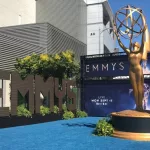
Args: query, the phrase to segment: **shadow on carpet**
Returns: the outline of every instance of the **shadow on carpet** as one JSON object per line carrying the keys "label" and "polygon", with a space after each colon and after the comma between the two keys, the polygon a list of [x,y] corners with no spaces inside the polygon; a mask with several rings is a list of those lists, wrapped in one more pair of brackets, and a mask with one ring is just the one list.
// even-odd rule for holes
{"label": "shadow on carpet", "polygon": [[24,126],[1,129],[0,130],[0,150],[149,150],[150,148],[150,142],[142,142],[120,139],[119,139],[111,137],[100,137],[92,135],[92,133],[94,129],[96,124],[100,118],[96,117],[89,117],[80,119],[79,118],[65,121],[65,120],[58,121],[39,124],[33,125]]}
{"label": "shadow on carpet", "polygon": [[95,128],[96,126],[96,124],[92,124],[78,123],[79,124],[75,123],[65,123],[67,124],[62,124],[62,125],[70,127],[82,127]]}

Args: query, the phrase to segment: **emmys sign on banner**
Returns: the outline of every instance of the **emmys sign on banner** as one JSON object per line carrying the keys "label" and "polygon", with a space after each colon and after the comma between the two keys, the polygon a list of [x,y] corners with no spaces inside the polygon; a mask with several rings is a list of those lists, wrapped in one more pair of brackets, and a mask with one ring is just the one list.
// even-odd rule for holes
{"label": "emmys sign on banner", "polygon": [[85,78],[86,77],[91,77],[108,76],[126,76],[128,75],[128,71],[129,65],[128,61],[120,61],[120,57],[117,61],[117,59],[114,60],[114,58],[111,62],[111,60],[107,61],[109,62],[96,60],[93,62],[94,61],[90,62],[90,61],[86,63],[83,71],[84,71]]}
{"label": "emmys sign on banner", "polygon": [[[107,58],[108,60],[109,61],[99,60],[98,59],[92,60],[88,60],[84,62],[84,66],[82,66],[83,70],[84,77],[97,77],[116,76],[128,76],[129,74],[129,64],[126,56],[126,59],[121,59],[121,56],[117,57],[115,59],[111,57]],[[143,68],[143,74],[150,74],[150,60],[148,59],[147,61],[143,61],[142,60],[141,65]]]}

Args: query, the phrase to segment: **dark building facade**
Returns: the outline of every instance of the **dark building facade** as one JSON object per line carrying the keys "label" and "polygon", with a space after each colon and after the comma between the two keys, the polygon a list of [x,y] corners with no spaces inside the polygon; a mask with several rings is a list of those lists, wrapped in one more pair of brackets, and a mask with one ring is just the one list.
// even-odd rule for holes
{"label": "dark building facade", "polygon": [[0,69],[11,70],[13,71],[16,58],[20,57],[18,58],[24,57],[33,53],[34,52],[38,54],[44,53],[53,54],[70,49],[74,51],[76,57],[79,61],[81,55],[86,55],[86,53],[87,45],[73,37],[48,23],[35,23],[37,24],[18,25],[20,26],[4,27],[0,28]]}

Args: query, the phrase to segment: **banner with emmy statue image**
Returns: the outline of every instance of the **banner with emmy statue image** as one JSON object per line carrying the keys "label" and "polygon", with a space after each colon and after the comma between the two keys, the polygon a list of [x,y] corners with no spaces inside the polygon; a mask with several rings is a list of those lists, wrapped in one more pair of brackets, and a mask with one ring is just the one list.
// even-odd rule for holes
{"label": "banner with emmy statue image", "polygon": [[148,60],[143,60],[141,64],[141,65],[143,69],[143,74],[146,75],[150,74],[150,58],[146,59]]}
{"label": "banner with emmy statue image", "polygon": [[[88,84],[86,85],[85,83],[84,92],[84,100],[85,98],[84,104],[84,108],[86,112],[87,112],[89,116],[108,116],[110,113],[125,110],[132,109],[132,111],[136,107],[133,94],[133,91],[130,84],[111,84],[107,83],[109,84]],[[144,82],[144,93],[143,106],[144,110],[150,110],[150,82],[146,82],[145,84]]]}

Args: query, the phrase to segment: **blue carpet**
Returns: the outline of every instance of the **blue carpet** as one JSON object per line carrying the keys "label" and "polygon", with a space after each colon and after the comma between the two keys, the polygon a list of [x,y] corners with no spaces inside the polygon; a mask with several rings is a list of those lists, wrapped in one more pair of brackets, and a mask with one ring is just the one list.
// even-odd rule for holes
{"label": "blue carpet", "polygon": [[66,121],[65,120],[40,124],[26,126],[16,127],[4,129],[0,129],[0,150],[149,150],[150,148],[150,142],[140,142],[121,139],[119,139],[111,137],[101,137],[93,136],[92,133],[95,127],[95,125],[100,118],[92,117],[87,117],[89,118],[78,119],[74,119]]}

